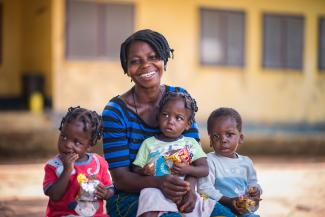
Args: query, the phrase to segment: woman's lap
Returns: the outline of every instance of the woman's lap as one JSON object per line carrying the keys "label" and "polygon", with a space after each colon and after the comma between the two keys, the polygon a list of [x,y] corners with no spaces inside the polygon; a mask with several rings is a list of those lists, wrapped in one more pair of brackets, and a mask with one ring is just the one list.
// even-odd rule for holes
{"label": "woman's lap", "polygon": [[[107,201],[106,206],[107,212],[110,216],[111,217],[135,217],[137,212],[139,195],[137,194],[133,194],[120,192],[108,200]],[[231,211],[227,208],[223,206],[219,203],[216,203],[216,205],[211,215],[211,217],[218,216],[230,217],[234,217],[235,215],[231,213]],[[180,217],[182,216],[178,213],[167,213],[162,215],[162,217]]]}

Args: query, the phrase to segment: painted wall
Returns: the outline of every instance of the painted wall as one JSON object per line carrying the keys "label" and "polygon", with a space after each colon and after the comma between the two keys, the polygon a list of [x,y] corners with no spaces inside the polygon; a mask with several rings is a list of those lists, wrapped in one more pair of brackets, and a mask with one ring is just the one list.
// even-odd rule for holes
{"label": "painted wall", "polygon": [[19,96],[22,89],[21,79],[23,74],[38,72],[44,76],[45,80],[45,91],[48,96],[51,96],[51,58],[50,54],[51,44],[50,20],[51,4],[51,0],[35,0],[31,1],[17,0],[2,0],[3,8],[3,61],[0,67],[0,96]]}
{"label": "painted wall", "polygon": [[51,70],[51,4],[51,0],[38,0],[26,1],[22,0],[22,17],[23,17],[21,38],[22,44],[22,60],[21,64],[22,68],[22,73],[28,74],[29,73],[39,73],[43,75],[45,80],[45,92],[47,96],[51,96],[52,85]]}
{"label": "painted wall", "polygon": [[[228,106],[236,108],[243,116],[247,122],[278,123],[325,123],[325,73],[317,70],[318,17],[325,14],[325,1],[319,0],[298,0],[294,1],[288,0],[277,1],[257,0],[242,1],[238,0],[225,1],[205,0],[166,0],[162,1],[144,0],[123,0],[117,2],[134,2],[136,10],[135,29],[151,28],[164,34],[175,51],[175,58],[169,62],[168,68],[163,79],[164,83],[186,87],[197,100],[199,108],[197,119],[204,121],[212,110],[220,106]],[[122,93],[132,86],[129,79],[124,75],[120,66],[119,60],[109,62],[105,61],[67,61],[64,57],[64,0],[54,0],[52,4],[52,60],[54,104],[54,111],[65,111],[69,106],[76,105],[85,106],[100,111],[111,97]],[[243,10],[246,14],[246,41],[245,48],[246,63],[244,68],[204,67],[199,64],[199,7],[207,7],[219,9],[236,9]],[[266,70],[261,67],[262,39],[262,16],[263,12],[279,12],[287,14],[297,14],[305,16],[305,28],[304,67],[302,71],[280,71]]]}
{"label": "painted wall", "polygon": [[0,95],[15,96],[20,94],[20,88],[21,56],[21,42],[20,38],[21,32],[21,5],[20,0],[1,0],[3,11],[3,27],[2,31],[3,33],[3,37],[2,46],[3,44],[2,53],[2,62],[0,65]]}

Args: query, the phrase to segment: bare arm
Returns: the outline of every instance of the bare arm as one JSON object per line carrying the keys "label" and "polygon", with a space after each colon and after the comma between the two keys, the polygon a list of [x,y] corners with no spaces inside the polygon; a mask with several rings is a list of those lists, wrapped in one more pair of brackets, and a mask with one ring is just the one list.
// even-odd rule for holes
{"label": "bare arm", "polygon": [[154,165],[152,164],[146,164],[143,168],[139,166],[135,165],[132,165],[132,171],[140,175],[145,176],[153,176],[154,174]]}
{"label": "bare arm", "polygon": [[186,175],[199,178],[199,177],[203,177],[208,176],[209,172],[209,170],[206,158],[204,157],[205,158],[200,158],[191,163],[193,164],[191,165],[190,165],[183,163],[174,163],[174,165],[172,171],[177,175],[183,176]]}
{"label": "bare arm", "polygon": [[65,158],[62,159],[64,167],[64,169],[62,173],[55,183],[48,189],[45,193],[51,200],[56,201],[60,200],[66,191],[67,188],[69,183],[70,176],[74,166],[74,162],[77,160],[78,156],[77,154],[70,154],[63,157]]}

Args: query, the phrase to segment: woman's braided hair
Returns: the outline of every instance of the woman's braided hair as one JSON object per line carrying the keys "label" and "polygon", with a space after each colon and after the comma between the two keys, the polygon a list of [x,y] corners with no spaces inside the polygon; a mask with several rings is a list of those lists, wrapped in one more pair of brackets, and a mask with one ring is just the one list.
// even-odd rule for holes
{"label": "woman's braided hair", "polygon": [[101,139],[102,135],[102,119],[100,115],[98,115],[96,111],[91,111],[87,109],[86,109],[79,106],[75,107],[71,107],[69,108],[67,113],[62,119],[59,129],[61,131],[63,127],[66,123],[70,123],[71,121],[76,120],[82,122],[84,126],[83,129],[86,132],[90,132],[91,136],[91,146],[93,146],[96,144],[97,140]]}
{"label": "woman's braided hair", "polygon": [[128,65],[128,51],[131,44],[135,41],[143,41],[149,44],[154,50],[155,51],[158,58],[164,61],[165,71],[166,69],[167,63],[169,58],[172,57],[173,59],[173,54],[174,50],[170,47],[165,37],[161,34],[157,32],[153,31],[149,29],[143,29],[145,30],[141,30],[134,33],[130,36],[121,44],[120,53],[120,59],[121,63],[124,73],[127,73]]}
{"label": "woman's braided hair", "polygon": [[176,98],[179,99],[183,99],[185,108],[190,110],[191,112],[190,118],[189,119],[191,123],[193,123],[195,119],[195,114],[198,110],[197,104],[194,98],[193,98],[186,92],[182,92],[170,91],[163,95],[163,96],[160,102],[159,107],[159,113],[161,112],[163,108],[167,103],[169,101]]}

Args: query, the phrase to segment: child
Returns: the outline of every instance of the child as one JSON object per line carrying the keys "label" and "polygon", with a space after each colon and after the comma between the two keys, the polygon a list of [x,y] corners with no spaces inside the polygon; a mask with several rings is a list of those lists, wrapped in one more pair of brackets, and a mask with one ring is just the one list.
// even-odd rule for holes
{"label": "child", "polygon": [[252,162],[250,158],[245,156],[240,155],[236,152],[239,144],[243,143],[242,122],[240,114],[232,108],[219,108],[211,113],[208,119],[207,128],[210,139],[210,146],[216,151],[208,154],[209,176],[199,179],[198,187],[198,191],[206,195],[210,198],[217,200],[221,204],[240,216],[259,216],[252,213],[258,208],[258,206],[260,199],[261,189],[258,184],[255,170]]}
{"label": "child", "polygon": [[[183,131],[189,129],[194,119],[194,115],[197,110],[196,102],[189,94],[178,92],[167,92],[163,97],[160,103],[158,116],[159,126],[162,133],[152,137],[147,138],[142,144],[133,165],[133,170],[142,175],[149,175],[162,176],[168,174],[174,174],[180,176],[204,177],[208,175],[208,168],[206,159],[206,155],[196,140],[192,138],[182,136]],[[157,216],[165,212],[175,212],[182,211],[175,203],[165,198],[159,189],[151,188],[146,188],[141,191],[137,216]],[[204,201],[198,198],[195,210],[186,216],[209,216],[216,201],[210,200]],[[168,166],[165,157],[168,155],[172,155],[176,158],[185,160],[180,163],[173,162],[172,166]],[[208,208],[202,207],[206,205]],[[191,160],[189,160],[192,154]]]}
{"label": "child", "polygon": [[47,162],[45,166],[45,176],[43,182],[43,188],[45,195],[49,196],[49,200],[46,212],[46,217],[57,216],[96,216],[100,217],[109,215],[104,214],[103,205],[103,200],[109,198],[114,195],[114,190],[108,170],[108,166],[104,158],[94,153],[88,153],[92,146],[96,145],[97,140],[101,138],[102,131],[101,122],[101,118],[96,112],[78,107],[69,107],[67,114],[63,118],[59,127],[60,133],[58,144],[58,148],[59,154]]}

